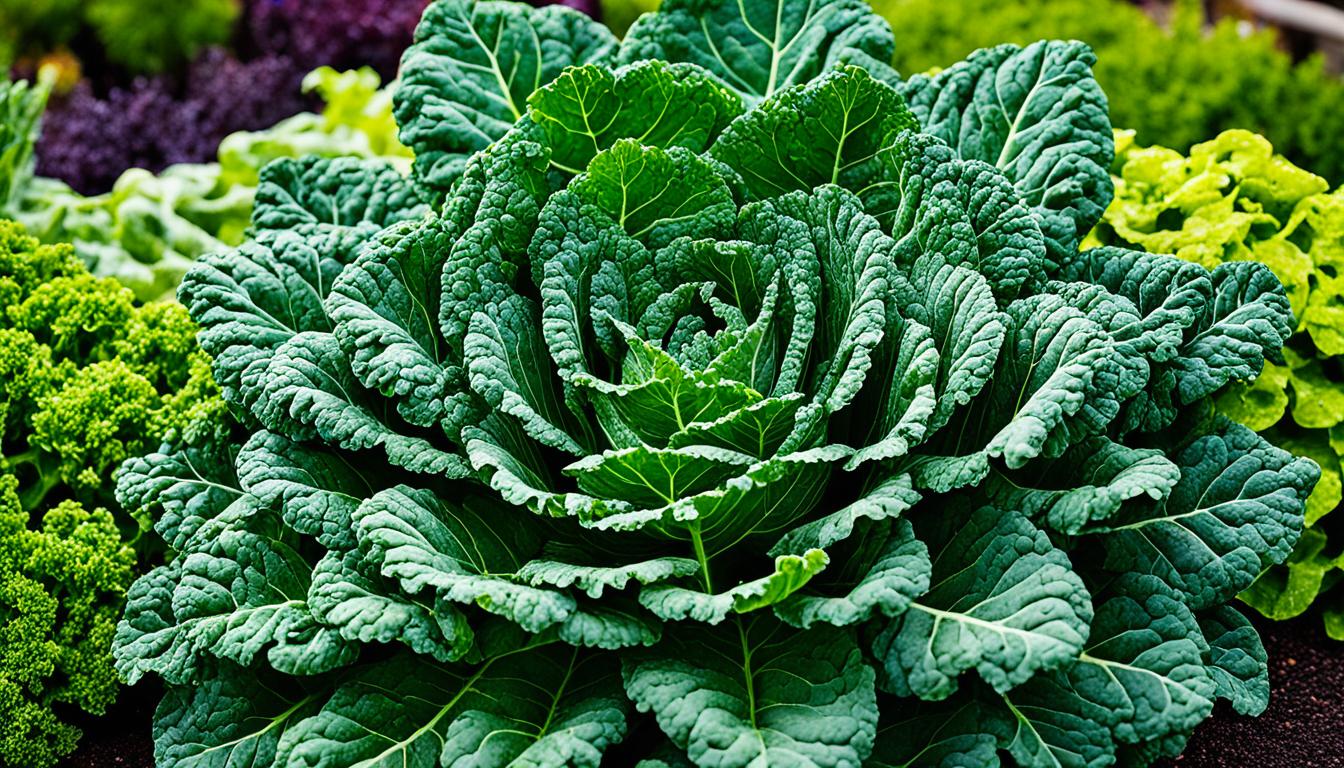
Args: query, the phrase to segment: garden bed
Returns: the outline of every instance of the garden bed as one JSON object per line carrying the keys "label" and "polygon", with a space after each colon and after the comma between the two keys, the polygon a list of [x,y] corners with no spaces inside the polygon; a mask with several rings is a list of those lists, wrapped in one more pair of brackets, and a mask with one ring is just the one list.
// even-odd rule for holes
{"label": "garden bed", "polygon": [[1254,621],[1269,653],[1271,697],[1268,709],[1257,719],[1237,715],[1223,701],[1218,704],[1212,717],[1197,729],[1182,757],[1166,763],[1166,768],[1225,768],[1233,766],[1254,766],[1258,768],[1331,768],[1344,764],[1344,728],[1340,727],[1339,712],[1344,710],[1344,647],[1327,637],[1316,615],[1277,624],[1257,617]]}

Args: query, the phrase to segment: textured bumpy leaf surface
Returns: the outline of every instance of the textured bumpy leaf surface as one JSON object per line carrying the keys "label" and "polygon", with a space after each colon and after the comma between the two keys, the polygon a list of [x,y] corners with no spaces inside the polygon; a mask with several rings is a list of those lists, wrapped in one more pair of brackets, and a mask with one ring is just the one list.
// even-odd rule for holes
{"label": "textured bumpy leaf surface", "polygon": [[711,149],[711,154],[740,173],[754,198],[764,199],[793,190],[809,190],[822,184],[838,184],[850,190],[861,190],[881,178],[882,166],[879,156],[891,135],[903,130],[919,128],[897,91],[855,66],[830,71],[806,84],[785,89],[760,104],[743,118],[733,122]]}
{"label": "textured bumpy leaf surface", "polygon": [[243,765],[274,765],[280,740],[289,729],[318,710],[327,692],[320,687],[311,692],[286,686],[287,690],[257,678],[246,669],[221,661],[216,674],[203,681],[199,686],[175,688],[169,691],[157,709],[154,726],[156,763],[194,768],[232,768]]}
{"label": "textured bumpy leaf surface", "polygon": [[551,164],[570,174],[578,174],[599,151],[609,148],[619,138],[635,138],[643,145],[664,148],[679,146],[695,152],[704,151],[730,120],[742,112],[741,100],[701,68],[688,63],[670,64],[648,60],[613,70],[595,64],[566,69],[554,81],[534,92],[528,99],[528,115],[544,132],[551,150]]}
{"label": "textured bumpy leaf surface", "polygon": [[864,3],[853,0],[826,0],[806,3],[799,0],[757,0],[735,4],[707,4],[678,0],[662,5],[658,12],[641,17],[623,40],[620,51],[621,62],[655,59],[696,63],[715,75],[724,85],[740,93],[749,106],[790,86],[809,82],[837,63],[854,63],[879,73],[890,82],[896,79],[888,64],[895,48],[889,24]]}
{"label": "textured bumpy leaf surface", "polygon": [[1243,426],[1227,424],[1221,433],[1199,438],[1175,459],[1183,475],[1165,502],[1133,507],[1107,527],[1107,568],[1125,571],[1135,569],[1154,574],[1185,596],[1188,604],[1197,609],[1215,606],[1249,586],[1264,568],[1286,558],[1301,534],[1300,511],[1320,472],[1314,463],[1283,452]]}
{"label": "textured bumpy leaf surface", "polygon": [[486,765],[584,766],[596,768],[606,748],[624,739],[626,710],[615,669],[572,648],[523,646],[494,654],[472,669],[454,670],[401,656],[367,668],[340,686],[318,713],[287,732],[279,745],[279,764],[317,768],[463,764],[467,760]]}
{"label": "textured bumpy leaf surface", "polygon": [[954,524],[949,517],[936,522],[937,533],[922,537],[929,542],[934,564],[930,590],[876,636],[872,650],[884,667],[883,687],[894,692],[934,700],[943,699],[956,690],[958,675],[973,668],[996,690],[1005,691],[1024,682],[1039,672],[1059,667],[1078,655],[1086,639],[1093,611],[1085,586],[1071,569],[1067,556],[1018,512],[983,507],[963,523]]}
{"label": "textured bumpy leaf surface", "polygon": [[912,77],[902,91],[924,130],[944,140],[964,159],[980,160],[1003,170],[1026,204],[1036,210],[1051,255],[1056,261],[1069,255],[1100,218],[1114,191],[1108,171],[1114,152],[1106,99],[1090,73],[1096,56],[1080,42],[1041,41],[1022,48],[1007,44],[980,51],[935,75]]}
{"label": "textured bumpy leaf surface", "polygon": [[877,725],[877,707],[872,670],[861,662],[861,654],[850,635],[834,628],[817,628],[798,635],[769,618],[745,619],[714,628],[669,632],[657,649],[627,659],[623,666],[624,687],[640,711],[652,712],[668,737],[698,765],[738,766],[783,765],[845,766],[858,764],[870,753]]}
{"label": "textured bumpy leaf surface", "polygon": [[1236,711],[1242,715],[1258,716],[1268,707],[1270,693],[1267,666],[1267,654],[1253,626],[1235,607],[1224,605],[1198,616],[1199,626],[1209,645],[1208,671],[1214,682],[1217,697],[1229,700]]}
{"label": "textured bumpy leaf surface", "polygon": [[403,56],[395,99],[401,141],[416,153],[415,176],[431,190],[444,193],[463,172],[469,156],[503,136],[524,113],[530,94],[555,79],[568,66],[607,61],[615,52],[616,40],[607,28],[586,15],[564,6],[536,8],[497,0],[437,0],[429,6],[416,31],[415,42]]}
{"label": "textured bumpy leaf surface", "polygon": [[[891,68],[893,30],[861,0],[669,0],[621,41],[576,11],[485,0],[433,0],[405,58],[393,108],[416,161],[411,176],[362,160],[282,160],[263,172],[249,243],[199,260],[180,290],[235,422],[214,431],[174,428],[161,451],[123,465],[117,499],[140,521],[153,519],[173,552],[134,585],[113,645],[116,668],[128,682],[157,674],[169,690],[155,722],[159,763],[230,768],[573,768],[803,768],[1144,765],[1176,754],[1219,697],[1244,714],[1263,710],[1268,692],[1265,651],[1230,599],[1289,614],[1330,584],[1339,565],[1318,523],[1339,499],[1339,414],[1322,360],[1283,346],[1298,313],[1320,350],[1344,349],[1327,330],[1333,284],[1304,277],[1286,293],[1254,253],[1220,252],[1217,268],[1118,247],[1079,248],[1111,196],[1112,133],[1084,44],[1053,41],[991,49],[903,84]],[[24,261],[7,262],[0,242],[0,296],[32,334],[101,359],[142,353],[78,337],[88,323],[58,323],[49,286],[28,296]],[[1295,210],[1276,196],[1303,179],[1283,174],[1236,197],[1251,222],[1289,221],[1277,255],[1329,236],[1323,210]],[[1292,428],[1319,430],[1278,448],[1217,416],[1214,403]],[[1234,144],[1216,163],[1269,161]],[[0,375],[0,401],[28,380]],[[1151,235],[1159,222],[1133,222],[1125,230]]]}
{"label": "textured bumpy leaf surface", "polygon": [[1124,744],[1138,744],[1189,731],[1212,711],[1215,684],[1203,664],[1202,654],[1207,651],[1194,616],[1176,594],[1152,577],[1141,576],[1122,580],[1112,595],[1098,606],[1090,637],[1077,662],[1067,669],[1038,677],[1004,696],[1017,728],[1009,751],[1025,765],[1052,759],[1060,764],[1105,765],[1111,738]]}
{"label": "textured bumpy leaf surface", "polygon": [[896,713],[885,712],[879,726],[874,754],[866,764],[880,768],[910,768],[914,766],[931,766],[935,768],[969,768],[973,766],[999,766],[995,733],[985,727],[978,702],[960,697],[938,703],[916,702]]}
{"label": "textured bumpy leaf surface", "polygon": [[226,529],[209,544],[171,565],[160,567],[134,586],[127,598],[134,608],[117,628],[118,668],[131,682],[152,671],[179,685],[195,678],[200,658],[205,655],[247,666],[263,652],[275,668],[308,675],[348,664],[356,649],[314,620],[305,602],[312,571],[291,548],[254,532]]}
{"label": "textured bumpy leaf surface", "polygon": [[234,451],[230,446],[221,445],[166,453],[155,453],[128,461],[123,466],[117,480],[117,499],[122,508],[137,514],[156,518],[155,531],[173,548],[181,550],[205,523],[222,515],[234,504],[247,505],[235,469]]}

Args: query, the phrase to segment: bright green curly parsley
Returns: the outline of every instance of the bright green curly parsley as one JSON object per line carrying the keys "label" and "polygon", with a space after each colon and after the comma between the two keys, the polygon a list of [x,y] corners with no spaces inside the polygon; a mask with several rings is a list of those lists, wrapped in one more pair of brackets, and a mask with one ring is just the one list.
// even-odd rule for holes
{"label": "bright green curly parsley", "polygon": [[404,63],[396,111],[417,163],[411,177],[358,160],[279,161],[265,170],[249,244],[202,260],[180,289],[226,398],[251,428],[247,441],[129,461],[118,485],[123,505],[152,514],[180,557],[135,584],[114,652],[128,681],[156,673],[170,686],[155,727],[160,765],[356,766],[703,766],[1106,765],[1176,753],[1219,696],[1252,713],[1268,701],[1263,649],[1248,622],[1226,603],[1293,548],[1318,468],[1211,414],[1210,399],[1230,382],[1254,378],[1292,330],[1284,289],[1265,266],[1242,261],[1208,270],[1173,257],[1077,246],[1111,199],[1112,132],[1085,46],[1057,41],[983,51],[935,76],[902,81],[889,69],[891,30],[859,0],[665,4],[618,45],[603,28],[566,9],[440,0],[430,7]]}

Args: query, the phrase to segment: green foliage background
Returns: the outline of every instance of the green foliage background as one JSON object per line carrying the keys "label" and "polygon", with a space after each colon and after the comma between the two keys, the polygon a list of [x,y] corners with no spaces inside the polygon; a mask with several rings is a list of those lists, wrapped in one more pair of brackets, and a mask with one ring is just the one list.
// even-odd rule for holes
{"label": "green foliage background", "polygon": [[1042,38],[1081,39],[1097,52],[1096,76],[1109,100],[1113,125],[1135,128],[1139,142],[1186,149],[1229,128],[1245,128],[1265,135],[1286,157],[1337,184],[1344,179],[1344,83],[1326,73],[1319,58],[1295,66],[1276,46],[1271,32],[1259,32],[1244,38],[1233,21],[1225,21],[1209,32],[1202,30],[1198,3],[1181,0],[1170,29],[1165,30],[1135,6],[1114,0],[877,0],[874,7],[891,22],[896,36],[895,66],[904,76],[952,64],[976,49],[1007,42],[1022,44]]}
{"label": "green foliage background", "polygon": [[0,65],[13,57],[24,55],[38,56],[68,43],[86,25],[99,40],[110,62],[133,72],[159,72],[190,59],[204,46],[226,43],[241,9],[240,0],[178,0],[168,3],[145,0],[0,0]]}

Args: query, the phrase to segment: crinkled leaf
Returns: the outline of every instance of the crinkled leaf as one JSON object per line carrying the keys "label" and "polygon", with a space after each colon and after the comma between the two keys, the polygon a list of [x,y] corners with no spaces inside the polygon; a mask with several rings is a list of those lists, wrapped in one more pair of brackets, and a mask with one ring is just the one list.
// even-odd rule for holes
{"label": "crinkled leaf", "polygon": [[604,26],[581,13],[563,6],[535,8],[496,0],[437,0],[429,5],[416,31],[414,44],[404,53],[394,100],[401,142],[415,152],[415,174],[424,185],[443,193],[463,174],[468,158],[503,136],[524,113],[530,94],[555,79],[567,66],[605,62],[615,53],[616,39]]}
{"label": "crinkled leaf", "polygon": [[878,715],[872,672],[849,633],[823,626],[799,634],[787,630],[772,618],[762,617],[714,627],[674,627],[657,648],[627,656],[622,664],[626,691],[640,712],[652,712],[664,733],[698,765],[744,768],[761,765],[858,766],[872,750]]}
{"label": "crinkled leaf", "polygon": [[235,473],[236,446],[223,441],[198,448],[187,447],[170,453],[154,453],[128,460],[120,469],[117,478],[116,494],[118,505],[131,514],[154,520],[155,530],[171,548],[180,550],[204,523],[219,516],[243,496],[244,492]]}
{"label": "crinkled leaf", "polygon": [[594,156],[622,138],[636,138],[642,145],[666,148],[678,145],[697,153],[705,151],[730,120],[742,113],[741,100],[699,67],[689,63],[669,64],[663,61],[642,61],[614,70],[593,64],[569,68],[528,97],[528,116],[547,136],[552,165],[571,174],[579,174]]}
{"label": "crinkled leaf", "polygon": [[986,489],[989,497],[1002,507],[1016,509],[1064,534],[1075,535],[1091,524],[1103,522],[1119,511],[1123,504],[1133,499],[1164,500],[1180,479],[1180,469],[1157,450],[1131,448],[1099,435],[1073,445],[1058,458],[1033,461],[1020,471],[993,475]]}
{"label": "crinkled leaf", "polygon": [[889,66],[895,45],[889,24],[859,0],[825,0],[805,3],[800,0],[757,0],[735,4],[699,4],[686,0],[673,0],[662,5],[656,13],[645,14],[631,28],[622,43],[619,54],[622,62],[652,59],[695,63],[705,68],[742,96],[749,106],[788,87],[810,81],[836,64],[851,62],[880,73],[889,83],[896,79]]}
{"label": "crinkled leaf", "polygon": [[1207,670],[1216,685],[1215,692],[1218,697],[1229,700],[1239,714],[1258,717],[1268,706],[1270,694],[1266,651],[1256,630],[1238,610],[1230,605],[1223,605],[1197,616],[1201,631],[1208,644]]}
{"label": "crinkled leaf", "polygon": [[641,146],[635,139],[622,139],[594,157],[585,172],[574,179],[569,188],[584,201],[594,203],[630,235],[651,248],[658,248],[682,236],[695,238],[717,234],[731,228],[735,215],[731,192],[712,165],[685,148],[675,146],[668,149]]}
{"label": "crinkled leaf", "polygon": [[924,130],[949,143],[961,158],[983,161],[1003,170],[1025,202],[1037,212],[1050,254],[1056,261],[1067,257],[1101,217],[1114,191],[1108,171],[1115,152],[1106,100],[1090,69],[1096,57],[1084,43],[1042,40],[1027,46],[1003,45],[981,50],[933,76],[913,76],[901,90]]}
{"label": "crinkled leaf", "polygon": [[1200,437],[1174,458],[1183,475],[1165,502],[1130,506],[1103,529],[1107,549],[1106,568],[1117,571],[1139,571],[1153,574],[1185,596],[1189,605],[1197,610],[1217,606],[1250,585],[1265,567],[1285,561],[1301,534],[1303,506],[1319,476],[1319,469],[1310,460],[1293,457],[1244,427],[1229,424],[1219,433]]}
{"label": "crinkled leaf", "polygon": [[258,677],[250,671],[227,662],[220,662],[214,672],[196,685],[170,688],[156,709],[154,720],[155,759],[158,764],[197,768],[235,768],[239,766],[274,766],[278,743],[288,730],[318,710],[327,691],[320,686],[310,691],[289,684],[282,687]]}
{"label": "crinkled leaf", "polygon": [[928,525],[917,525],[916,530],[929,545],[934,568],[928,593],[917,599],[903,615],[888,623],[874,639],[873,651],[884,671],[884,688],[900,695],[913,695],[932,700],[944,699],[957,689],[960,673],[975,668],[983,679],[1001,693],[1041,672],[1065,665],[1083,649],[1093,612],[1087,591],[1064,552],[1055,548],[1045,533],[1035,528],[1025,516],[1010,510],[983,507],[967,518],[945,514]]}
{"label": "crinkled leaf", "polygon": [[775,93],[738,120],[733,121],[710,149],[710,154],[739,173],[752,199],[765,200],[793,190],[809,191],[824,184],[835,184],[858,193],[880,178],[883,170],[879,156],[890,136],[903,130],[918,130],[918,125],[896,90],[855,66],[828,71],[816,78]]}
{"label": "crinkled leaf", "polygon": [[597,768],[606,749],[626,736],[626,708],[614,670],[600,657],[563,647],[532,647],[522,645],[491,655],[475,668],[452,668],[401,656],[366,668],[339,687],[319,713],[290,729],[280,741],[278,765],[309,768],[388,768],[402,766],[474,764]]}

